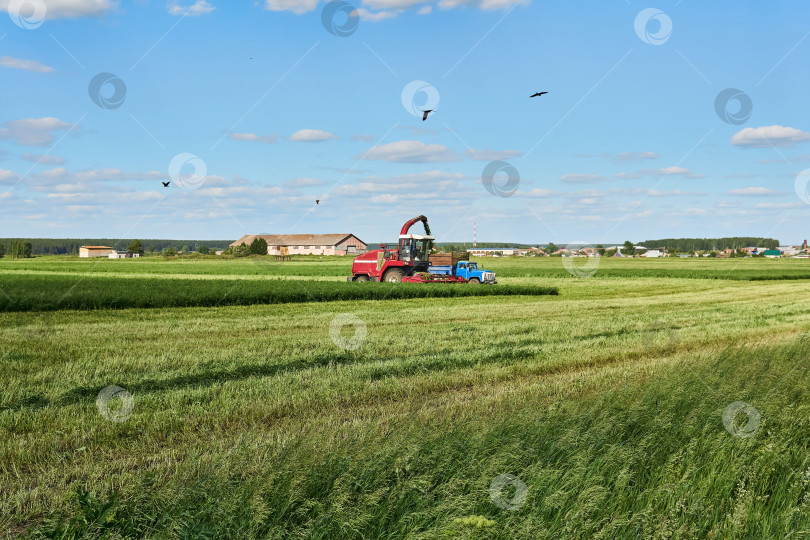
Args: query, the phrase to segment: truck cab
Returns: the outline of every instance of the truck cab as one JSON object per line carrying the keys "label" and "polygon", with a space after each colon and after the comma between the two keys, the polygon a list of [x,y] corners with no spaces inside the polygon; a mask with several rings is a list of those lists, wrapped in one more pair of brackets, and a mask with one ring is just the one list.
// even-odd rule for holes
{"label": "truck cab", "polygon": [[455,275],[466,279],[474,284],[478,283],[491,284],[497,283],[495,273],[484,269],[479,269],[476,262],[465,261],[461,261],[457,263],[455,270]]}

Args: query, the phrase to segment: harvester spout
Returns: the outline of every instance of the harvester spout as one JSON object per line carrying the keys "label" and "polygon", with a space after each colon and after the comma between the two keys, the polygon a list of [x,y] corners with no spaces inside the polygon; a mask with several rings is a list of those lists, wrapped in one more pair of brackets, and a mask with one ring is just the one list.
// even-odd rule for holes
{"label": "harvester spout", "polygon": [[420,221],[423,222],[425,230],[426,235],[431,236],[427,218],[423,214],[407,221],[403,226],[400,232],[400,235],[404,235],[408,234],[409,229],[416,223]]}

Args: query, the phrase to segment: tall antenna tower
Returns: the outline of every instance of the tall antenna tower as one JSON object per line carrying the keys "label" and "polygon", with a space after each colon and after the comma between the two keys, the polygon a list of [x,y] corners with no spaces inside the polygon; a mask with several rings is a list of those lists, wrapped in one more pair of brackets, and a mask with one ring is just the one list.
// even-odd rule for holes
{"label": "tall antenna tower", "polygon": [[473,237],[473,248],[476,248],[477,233],[476,232],[476,223],[474,220]]}

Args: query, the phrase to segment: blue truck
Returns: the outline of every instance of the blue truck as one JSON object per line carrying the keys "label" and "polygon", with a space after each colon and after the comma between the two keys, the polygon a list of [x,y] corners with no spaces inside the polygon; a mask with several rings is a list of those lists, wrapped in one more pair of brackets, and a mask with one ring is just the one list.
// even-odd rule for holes
{"label": "blue truck", "polygon": [[478,268],[477,263],[468,261],[459,261],[454,265],[430,265],[427,271],[432,274],[453,276],[466,279],[472,284],[497,284],[496,277],[494,272]]}

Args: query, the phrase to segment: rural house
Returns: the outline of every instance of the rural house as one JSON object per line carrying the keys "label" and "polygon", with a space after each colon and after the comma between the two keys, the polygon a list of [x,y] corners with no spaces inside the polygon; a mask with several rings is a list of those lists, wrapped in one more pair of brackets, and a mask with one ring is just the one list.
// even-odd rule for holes
{"label": "rural house", "polygon": [[141,257],[138,252],[126,251],[112,251],[108,256],[109,259],[135,258]]}
{"label": "rural house", "polygon": [[352,255],[364,253],[368,245],[352,234],[302,234],[280,235],[263,234],[259,235],[246,235],[229,245],[235,248],[243,243],[249,245],[257,238],[262,238],[267,242],[269,255]]}
{"label": "rural house", "polygon": [[79,251],[79,257],[82,258],[103,257],[107,257],[112,253],[116,252],[112,247],[104,246],[80,246]]}

